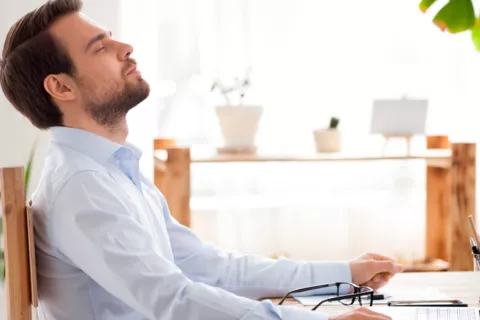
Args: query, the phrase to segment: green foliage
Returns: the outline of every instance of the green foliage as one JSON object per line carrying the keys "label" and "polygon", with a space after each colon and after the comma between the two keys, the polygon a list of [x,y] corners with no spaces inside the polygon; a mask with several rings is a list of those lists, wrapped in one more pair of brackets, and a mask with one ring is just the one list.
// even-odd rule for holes
{"label": "green foliage", "polygon": [[[28,161],[26,165],[25,172],[25,193],[27,196],[28,192],[29,182],[30,182],[32,166],[35,154],[36,145],[36,141],[31,150]],[[4,279],[5,277],[5,268],[4,257],[4,253],[0,248],[0,280]],[[3,225],[2,222],[2,217],[0,214],[0,240],[2,236]],[[1,189],[0,191],[0,201],[1,199]]]}
{"label": "green foliage", "polygon": [[28,161],[26,166],[25,173],[25,181],[24,179],[25,187],[25,193],[27,196],[28,192],[29,184],[31,175],[31,171],[36,147],[36,143],[35,143],[33,148],[31,149]]}
{"label": "green foliage", "polygon": [[[471,32],[471,36],[476,50],[480,51],[480,17],[475,12],[473,4],[473,0],[451,0],[442,7],[434,17],[433,20],[434,24],[443,31],[449,32],[453,34],[469,31]],[[419,7],[422,12],[426,12],[437,0],[422,0],[419,5]]]}
{"label": "green foliage", "polygon": [[5,268],[4,255],[3,251],[0,250],[0,280],[5,278]]}
{"label": "green foliage", "polygon": [[436,2],[436,0],[425,0],[421,1],[421,2],[419,6],[422,11],[423,12],[424,12],[429,9],[429,8],[432,4]]}
{"label": "green foliage", "polygon": [[330,120],[329,129],[337,129],[338,127],[338,125],[340,121],[338,118],[334,117],[333,116]]}
{"label": "green foliage", "polygon": [[472,30],[472,40],[474,44],[476,50],[479,51],[480,51],[480,25],[477,20],[477,22],[475,26]]}

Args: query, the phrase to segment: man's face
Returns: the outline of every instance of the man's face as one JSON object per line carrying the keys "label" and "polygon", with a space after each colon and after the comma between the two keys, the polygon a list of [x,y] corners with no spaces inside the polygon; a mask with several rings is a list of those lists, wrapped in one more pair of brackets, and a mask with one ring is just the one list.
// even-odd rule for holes
{"label": "man's face", "polygon": [[113,126],[126,116],[127,112],[148,97],[150,88],[148,84],[136,69],[136,61],[129,57],[133,50],[130,45],[113,40],[109,31],[98,26],[80,13],[74,13],[63,17],[53,24],[50,30],[53,35],[65,49],[73,62],[75,70],[73,80],[76,91],[75,98],[80,106],[100,125]]}

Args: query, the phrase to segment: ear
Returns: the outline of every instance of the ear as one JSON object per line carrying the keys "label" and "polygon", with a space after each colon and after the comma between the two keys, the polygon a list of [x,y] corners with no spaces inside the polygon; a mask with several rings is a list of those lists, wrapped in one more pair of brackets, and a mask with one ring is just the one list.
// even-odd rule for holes
{"label": "ear", "polygon": [[50,74],[45,77],[44,82],[44,87],[47,92],[55,99],[63,101],[70,101],[76,99],[76,93],[70,79],[67,75],[61,74]]}

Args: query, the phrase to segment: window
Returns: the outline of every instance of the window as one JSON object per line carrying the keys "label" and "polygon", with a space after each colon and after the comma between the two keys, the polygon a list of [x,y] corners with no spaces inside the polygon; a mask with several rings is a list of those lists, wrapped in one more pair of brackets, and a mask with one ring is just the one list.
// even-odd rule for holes
{"label": "window", "polygon": [[[149,80],[154,86],[153,97],[131,117],[131,131],[134,138],[148,149],[154,135],[172,136],[184,142],[203,143],[219,139],[212,106],[223,102],[210,94],[208,89],[214,77],[230,78],[240,75],[251,65],[253,86],[247,95],[247,102],[263,104],[265,111],[258,138],[258,144],[281,148],[313,149],[312,128],[327,125],[330,116],[339,116],[345,149],[360,148],[365,144],[379,142],[368,135],[373,99],[409,97],[429,99],[428,134],[448,134],[454,139],[476,140],[480,133],[474,114],[479,106],[476,75],[480,62],[480,53],[475,52],[468,35],[444,35],[430,22],[432,17],[419,12],[417,0],[328,1],[324,0],[249,0],[214,1],[177,0],[173,1],[146,1],[138,9],[124,0],[123,35],[139,46],[139,62],[148,69]],[[425,185],[424,162],[397,162],[384,163],[274,164],[207,166],[194,166],[194,229],[204,238],[227,248],[269,254],[287,250],[294,258],[347,258],[367,250],[376,250],[386,254],[423,257],[425,221]],[[339,245],[330,252],[322,243],[333,241]],[[151,175],[151,161],[142,168]],[[144,30],[149,30],[147,38],[136,37]]]}

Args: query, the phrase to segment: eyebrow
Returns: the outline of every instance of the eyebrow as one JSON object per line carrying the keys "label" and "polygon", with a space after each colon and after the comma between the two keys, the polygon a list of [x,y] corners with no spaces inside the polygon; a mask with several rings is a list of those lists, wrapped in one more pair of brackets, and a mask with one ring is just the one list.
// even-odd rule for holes
{"label": "eyebrow", "polygon": [[93,45],[97,42],[103,40],[107,35],[111,36],[113,32],[109,31],[107,32],[106,32],[99,34],[94,37],[90,39],[86,47],[86,51],[88,51],[92,46]]}

